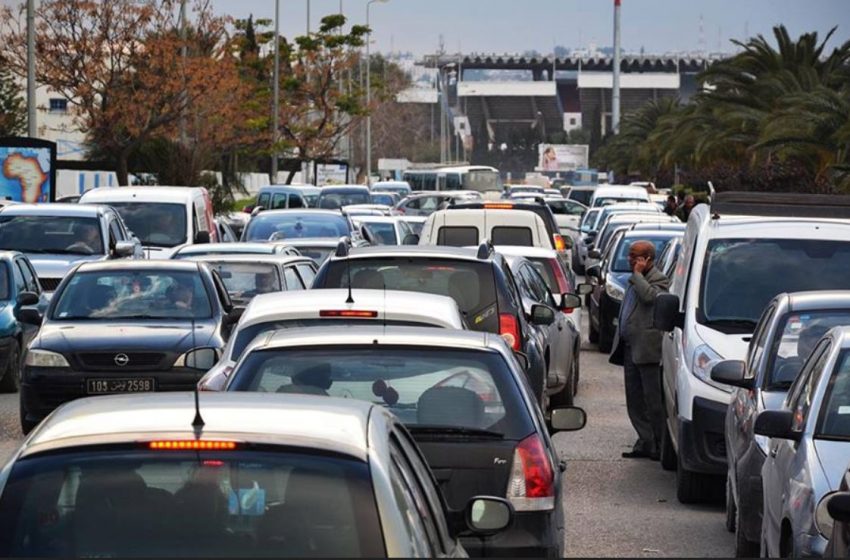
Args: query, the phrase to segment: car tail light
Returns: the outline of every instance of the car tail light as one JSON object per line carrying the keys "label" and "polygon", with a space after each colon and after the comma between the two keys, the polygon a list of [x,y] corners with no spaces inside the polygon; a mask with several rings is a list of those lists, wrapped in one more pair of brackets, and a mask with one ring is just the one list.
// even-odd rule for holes
{"label": "car tail light", "polygon": [[520,342],[519,327],[517,319],[514,315],[505,313],[499,315],[499,333],[508,344],[514,351],[520,351]]}
{"label": "car tail light", "polygon": [[378,318],[378,311],[350,310],[321,310],[319,314],[323,318]]}
{"label": "car tail light", "polygon": [[225,450],[235,450],[237,446],[236,442],[228,441],[200,440],[159,440],[149,442],[148,447],[151,450],[166,450],[170,451],[175,450],[179,451],[184,450],[214,450],[218,451]]}
{"label": "car tail light", "polygon": [[556,259],[550,259],[549,263],[553,271],[558,287],[559,293],[563,294],[566,293],[570,293],[572,290],[568,280],[558,260]]}
{"label": "car tail light", "polygon": [[484,209],[513,209],[514,205],[507,203],[488,203],[483,205]]}
{"label": "car tail light", "polygon": [[515,450],[507,492],[507,498],[513,505],[516,511],[541,511],[554,509],[555,499],[555,488],[554,471],[548,455],[540,438],[537,434],[533,434],[520,442]]}
{"label": "car tail light", "polygon": [[562,235],[558,234],[553,234],[553,239],[556,252],[566,252],[567,248],[566,243]]}

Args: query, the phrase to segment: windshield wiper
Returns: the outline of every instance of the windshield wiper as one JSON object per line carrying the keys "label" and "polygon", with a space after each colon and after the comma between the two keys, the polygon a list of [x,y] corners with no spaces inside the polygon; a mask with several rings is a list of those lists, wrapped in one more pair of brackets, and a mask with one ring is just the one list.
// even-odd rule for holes
{"label": "windshield wiper", "polygon": [[494,439],[504,439],[504,435],[496,432],[481,429],[449,426],[423,425],[410,425],[406,427],[413,435],[438,435],[457,436],[481,438]]}
{"label": "windshield wiper", "polygon": [[748,319],[726,318],[721,319],[707,319],[705,323],[706,326],[716,326],[740,329],[749,329],[750,332],[754,330],[756,326],[756,322]]}

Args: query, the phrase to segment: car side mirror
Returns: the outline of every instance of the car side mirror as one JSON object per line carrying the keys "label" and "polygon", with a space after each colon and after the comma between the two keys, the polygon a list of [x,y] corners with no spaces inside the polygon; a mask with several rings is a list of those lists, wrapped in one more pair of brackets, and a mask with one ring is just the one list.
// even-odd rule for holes
{"label": "car side mirror", "polygon": [[36,293],[28,291],[24,291],[19,294],[17,298],[17,304],[22,307],[37,305],[40,301],[39,297]]}
{"label": "car side mirror", "polygon": [[134,257],[136,249],[136,244],[131,241],[117,241],[112,251],[114,257],[119,258]]}
{"label": "car side mirror", "polygon": [[552,325],[555,321],[555,313],[553,309],[545,305],[539,304],[532,305],[531,314],[531,322],[536,325],[543,326],[547,326]]}
{"label": "car side mirror", "polygon": [[766,410],[758,415],[755,422],[754,431],[756,434],[771,438],[784,439],[798,441],[802,438],[802,433],[793,430],[794,413],[789,410]]}
{"label": "car side mirror", "polygon": [[678,296],[666,293],[657,295],[654,307],[653,324],[654,328],[666,332],[671,332],[676,328],[683,328],[685,315],[680,310],[680,301]]}
{"label": "car side mirror", "polygon": [[210,233],[207,231],[200,231],[195,235],[194,242],[196,244],[209,244],[211,241]]}
{"label": "car side mirror", "polygon": [[18,320],[22,323],[29,325],[40,327],[43,322],[43,315],[36,309],[30,308],[19,309],[17,316]]}
{"label": "car side mirror", "polygon": [[746,371],[746,366],[745,362],[738,360],[725,360],[714,365],[711,371],[711,379],[717,382],[745,389],[752,389],[754,385],[754,379],[745,377]]}
{"label": "car side mirror", "polygon": [[597,249],[593,249],[588,252],[587,257],[593,259],[598,260],[602,258],[602,256],[601,252]]}
{"label": "car side mirror", "polygon": [[484,536],[497,534],[509,528],[513,522],[514,512],[513,506],[504,498],[485,496],[478,496],[471,499],[468,503],[465,510],[465,526],[478,536]]}
{"label": "car side mirror", "polygon": [[836,521],[843,523],[850,523],[850,492],[839,492],[830,497],[827,503],[827,509],[830,516]]}
{"label": "car side mirror", "polygon": [[224,317],[224,321],[225,325],[234,325],[239,322],[244,313],[245,309],[246,308],[240,307],[231,309]]}
{"label": "car side mirror", "polygon": [[585,296],[591,294],[594,288],[591,284],[584,283],[577,286],[577,294],[581,296]]}
{"label": "car side mirror", "polygon": [[418,245],[420,240],[420,236],[415,234],[407,234],[403,240],[403,245]]}
{"label": "car side mirror", "polygon": [[551,410],[550,415],[549,426],[552,433],[564,431],[579,431],[585,427],[587,420],[587,414],[582,408],[576,407],[564,407]]}
{"label": "car side mirror", "polygon": [[581,308],[582,304],[582,299],[577,295],[569,293],[566,293],[561,296],[561,300],[560,309],[564,311],[570,312],[577,308]]}
{"label": "car side mirror", "polygon": [[593,278],[600,278],[601,274],[601,266],[598,264],[586,267],[585,276]]}

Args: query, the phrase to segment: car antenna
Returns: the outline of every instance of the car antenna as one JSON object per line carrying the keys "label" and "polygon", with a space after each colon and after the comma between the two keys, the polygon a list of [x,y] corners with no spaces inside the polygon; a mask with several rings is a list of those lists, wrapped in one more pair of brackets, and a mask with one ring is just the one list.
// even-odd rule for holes
{"label": "car antenna", "polygon": [[353,291],[351,273],[351,261],[350,257],[347,257],[346,260],[347,283],[348,285],[348,297],[346,301],[347,304],[354,304]]}
{"label": "car antenna", "polygon": [[196,384],[194,391],[195,415],[192,424],[196,434],[196,437],[200,437],[200,433],[205,425],[205,423],[201,415],[199,403],[199,390]]}
{"label": "car antenna", "polygon": [[384,335],[386,335],[387,319],[387,314],[386,295],[387,289],[385,279],[383,282],[383,325]]}

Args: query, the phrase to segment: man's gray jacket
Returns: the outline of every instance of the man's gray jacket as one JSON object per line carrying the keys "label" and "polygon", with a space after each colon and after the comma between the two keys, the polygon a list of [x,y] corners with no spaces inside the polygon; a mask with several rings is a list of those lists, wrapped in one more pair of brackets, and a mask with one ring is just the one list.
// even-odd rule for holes
{"label": "man's gray jacket", "polygon": [[[669,279],[654,266],[645,274],[633,273],[629,281],[635,300],[630,314],[622,319],[626,322],[633,363],[640,365],[647,364],[660,364],[661,358],[662,332],[653,328],[653,319],[655,299],[658,294],[667,292],[670,284]],[[612,364],[623,365],[623,342],[620,338],[618,325],[618,330],[615,336],[615,346],[610,359]]]}

